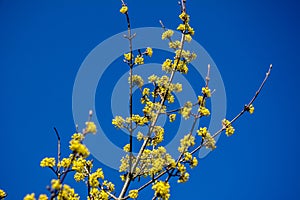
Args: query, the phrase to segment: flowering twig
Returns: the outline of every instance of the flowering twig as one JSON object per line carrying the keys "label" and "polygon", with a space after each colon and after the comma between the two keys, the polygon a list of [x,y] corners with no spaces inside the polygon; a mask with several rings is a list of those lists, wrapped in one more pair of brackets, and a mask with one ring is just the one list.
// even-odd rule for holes
{"label": "flowering twig", "polygon": [[[244,106],[243,110],[234,117],[230,122],[230,124],[232,124],[246,112],[249,107],[256,99],[263,88],[266,82],[270,75],[272,68],[272,64],[271,64],[265,77],[260,86],[253,97],[248,104]],[[223,127],[213,134],[212,137],[214,138],[225,130],[226,130],[226,126],[223,126]],[[205,143],[200,145],[191,152],[191,154],[193,154],[197,152],[199,150],[204,146],[205,146]]]}

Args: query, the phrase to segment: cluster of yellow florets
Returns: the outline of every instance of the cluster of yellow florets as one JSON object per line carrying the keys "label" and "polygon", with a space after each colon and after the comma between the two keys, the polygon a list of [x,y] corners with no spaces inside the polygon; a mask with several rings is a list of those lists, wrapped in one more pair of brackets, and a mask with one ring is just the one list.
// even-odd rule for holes
{"label": "cluster of yellow florets", "polygon": [[162,36],[162,40],[164,40],[168,38],[169,39],[173,36],[174,32],[175,31],[169,30],[165,30],[167,31],[163,32]]}
{"label": "cluster of yellow florets", "polygon": [[168,200],[170,197],[170,186],[168,182],[161,181],[157,181],[152,187],[152,188],[155,192],[155,194],[158,198],[159,197],[164,200]]}
{"label": "cluster of yellow florets", "polygon": [[227,136],[229,136],[233,135],[235,130],[231,124],[232,123],[228,120],[226,119],[225,118],[222,122],[224,129],[225,127],[226,132],[225,132]]}
{"label": "cluster of yellow florets", "polygon": [[128,196],[133,199],[136,199],[138,196],[138,190],[131,190],[130,189],[129,194]]}
{"label": "cluster of yellow florets", "polygon": [[189,101],[188,101],[180,111],[180,113],[184,119],[188,119],[190,117],[192,109],[193,104]]}
{"label": "cluster of yellow florets", "polygon": [[198,130],[197,131],[198,135],[201,136],[204,142],[204,145],[207,146],[205,147],[210,149],[213,150],[216,148],[215,142],[216,143],[214,139],[208,131],[206,127],[203,127]]}
{"label": "cluster of yellow florets", "polygon": [[195,137],[193,135],[187,134],[189,135],[185,135],[183,139],[180,140],[180,148],[179,146],[178,151],[182,153],[187,151],[188,148],[195,145]]}
{"label": "cluster of yellow florets", "polygon": [[203,87],[202,90],[202,94],[206,96],[204,97],[211,97],[211,90],[207,87]]}
{"label": "cluster of yellow florets", "polygon": [[[138,86],[136,87],[142,88],[143,84],[144,86],[144,81],[141,76],[137,75],[133,75],[132,78],[132,85],[134,86]],[[130,84],[131,82],[131,80],[129,76],[128,81]]]}
{"label": "cluster of yellow florets", "polygon": [[40,166],[43,167],[54,167],[56,162],[55,160],[56,159],[52,157],[50,158],[47,157],[45,158],[40,162]]}
{"label": "cluster of yellow florets", "polygon": [[[157,174],[162,171],[165,167],[170,167],[175,168],[176,162],[175,164],[175,160],[171,157],[171,155],[167,153],[165,148],[161,146],[151,150],[149,149],[145,149],[141,157],[141,160],[136,168],[134,172],[134,177],[145,176],[152,176]],[[120,172],[127,172],[129,165],[129,156],[127,155],[121,159],[121,165],[119,169]],[[125,175],[121,176],[121,179],[124,180],[125,176],[123,176]],[[132,162],[135,162],[135,158],[132,158]]]}
{"label": "cluster of yellow florets", "polygon": [[84,124],[86,124],[85,133],[94,133],[94,135],[97,131],[97,130],[96,126],[94,122],[89,121]]}
{"label": "cluster of yellow florets", "polygon": [[7,195],[5,191],[1,189],[0,190],[0,199],[4,199]]}

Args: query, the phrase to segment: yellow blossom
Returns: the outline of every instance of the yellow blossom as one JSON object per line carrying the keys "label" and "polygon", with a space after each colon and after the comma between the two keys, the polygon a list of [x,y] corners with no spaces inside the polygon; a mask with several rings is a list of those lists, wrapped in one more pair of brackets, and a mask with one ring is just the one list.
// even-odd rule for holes
{"label": "yellow blossom", "polygon": [[192,159],[192,154],[188,152],[185,152],[184,155],[184,160],[187,161],[191,161]]}
{"label": "yellow blossom", "polygon": [[123,5],[120,10],[120,12],[124,14],[128,12],[128,7],[125,5]]}
{"label": "yellow blossom", "polygon": [[40,195],[38,200],[48,200],[48,199],[47,195],[43,194]]}
{"label": "yellow blossom", "polygon": [[198,110],[198,112],[199,112],[201,116],[209,116],[210,115],[210,111],[206,108],[202,106],[200,106]]}
{"label": "yellow blossom", "polygon": [[162,35],[162,40],[165,40],[167,38],[171,38],[173,36],[174,32],[175,31],[169,30],[165,31]]}
{"label": "yellow blossom", "polygon": [[176,114],[172,114],[168,116],[170,117],[169,118],[170,122],[174,122],[176,118]]}
{"label": "yellow blossom", "polygon": [[35,194],[33,193],[29,194],[27,194],[24,198],[24,200],[37,200],[35,198]]}
{"label": "yellow blossom", "polygon": [[251,114],[255,113],[254,112],[254,106],[251,104],[248,108],[248,112]]}
{"label": "yellow blossom", "polygon": [[74,178],[76,182],[78,182],[84,180],[85,176],[83,173],[77,172],[74,174]]}
{"label": "yellow blossom", "polygon": [[185,24],[180,24],[177,28],[177,30],[182,31],[182,32],[185,31],[186,27]]}
{"label": "yellow blossom", "polygon": [[71,159],[69,158],[63,158],[59,164],[57,165],[60,167],[64,167],[65,168],[69,167],[71,163]]}
{"label": "yellow blossom", "polygon": [[[136,87],[142,88],[143,84],[144,86],[144,81],[141,76],[137,75],[133,75],[132,77],[132,81],[133,86],[138,86]],[[131,81],[130,75],[128,78],[128,83],[130,83]]]}
{"label": "yellow blossom", "polygon": [[184,41],[191,42],[192,38],[190,34],[186,34],[184,39],[186,40]]}
{"label": "yellow blossom", "polygon": [[182,12],[179,16],[180,19],[185,22],[189,22],[190,18],[190,17],[186,12]]}
{"label": "yellow blossom", "polygon": [[0,199],[1,199],[7,196],[7,195],[4,190],[0,189]]}
{"label": "yellow blossom", "polygon": [[59,179],[52,179],[51,184],[52,189],[59,190],[61,188],[61,184]]}
{"label": "yellow blossom", "polygon": [[152,189],[155,191],[155,195],[158,197],[162,198],[164,200],[168,200],[170,197],[170,186],[168,182],[160,181],[156,181],[158,182],[155,182],[153,186],[152,185]]}
{"label": "yellow blossom", "polygon": [[112,124],[115,125],[116,128],[123,128],[124,127],[123,123],[126,121],[120,116],[116,116],[112,121]]}
{"label": "yellow blossom", "polygon": [[145,52],[149,57],[152,57],[153,53],[153,52],[152,48],[148,47]]}
{"label": "yellow blossom", "polygon": [[130,61],[133,57],[132,53],[128,52],[130,53],[124,54],[124,56],[125,60]]}
{"label": "yellow blossom", "polygon": [[193,158],[190,164],[191,168],[193,168],[197,166],[198,165],[198,161],[196,157],[193,157]]}
{"label": "yellow blossom", "polygon": [[78,194],[75,193],[75,190],[68,185],[66,184],[64,184],[61,191],[60,192],[57,199],[60,200],[70,199],[73,200],[79,200],[79,198],[80,198]]}
{"label": "yellow blossom", "polygon": [[130,152],[130,144],[126,144],[123,148],[124,151],[126,152]]}
{"label": "yellow blossom", "polygon": [[40,162],[40,166],[43,167],[54,167],[55,165],[55,158],[52,157],[50,158],[47,157],[45,158]]}
{"label": "yellow blossom", "polygon": [[141,133],[140,130],[137,134],[137,140],[141,141],[144,137],[143,133]]}
{"label": "yellow blossom", "polygon": [[207,87],[203,87],[202,90],[203,95],[205,95],[207,97],[211,97],[211,92],[209,88]]}
{"label": "yellow blossom", "polygon": [[86,125],[86,130],[85,128],[86,133],[96,133],[97,131],[96,126],[94,122],[89,122],[91,121],[85,123]]}
{"label": "yellow blossom", "polygon": [[189,173],[186,172],[184,173],[180,176],[178,181],[176,182],[180,183],[184,183],[188,181],[189,177]]}
{"label": "yellow blossom", "polygon": [[129,193],[129,197],[133,199],[136,199],[138,196],[138,190],[130,190]]}
{"label": "yellow blossom", "polygon": [[144,64],[144,58],[141,56],[137,56],[135,59],[135,64],[140,65]]}
{"label": "yellow blossom", "polygon": [[180,148],[179,146],[178,151],[182,153],[186,151],[190,146],[194,146],[195,144],[195,137],[191,135],[187,134],[189,135],[185,135],[183,139],[180,140]]}
{"label": "yellow blossom", "polygon": [[225,132],[227,136],[229,136],[233,135],[235,130],[231,124],[231,122],[229,120],[225,119],[222,121],[223,126],[226,130],[226,132]]}
{"label": "yellow blossom", "polygon": [[74,152],[78,153],[84,157],[90,156],[89,155],[90,153],[86,146],[84,145],[80,142],[76,140],[71,140],[70,143],[70,147],[69,145],[70,150],[72,150]]}

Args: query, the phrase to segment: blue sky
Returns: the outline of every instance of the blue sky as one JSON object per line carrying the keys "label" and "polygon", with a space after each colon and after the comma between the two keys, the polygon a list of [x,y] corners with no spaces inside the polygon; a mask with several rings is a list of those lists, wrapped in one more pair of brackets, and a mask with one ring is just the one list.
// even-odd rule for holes
{"label": "blue sky", "polygon": [[[300,198],[299,148],[297,147],[300,137],[296,128],[298,121],[299,103],[299,37],[300,31],[298,2],[291,0],[277,2],[269,0],[257,1],[231,0],[225,1],[212,0],[208,1],[188,1],[188,10],[192,19],[191,23],[196,31],[195,39],[204,47],[216,63],[224,81],[227,97],[227,118],[233,117],[252,96],[259,85],[270,63],[275,67],[263,91],[255,103],[255,115],[244,115],[235,126],[236,134],[230,138],[221,135],[217,149],[199,162],[199,166],[191,172],[191,180],[185,184],[173,184],[171,191],[172,199],[234,200],[239,199],[286,199],[295,200]],[[119,13],[120,2],[116,0],[112,1],[66,1],[0,0],[0,38],[1,138],[0,188],[6,190],[9,195],[8,199],[21,199],[26,193],[47,193],[45,187],[53,177],[50,171],[39,167],[39,162],[44,156],[56,156],[56,140],[53,130],[54,125],[60,131],[64,147],[68,146],[68,141],[74,130],[72,111],[72,94],[73,86],[78,69],[85,58],[97,45],[109,37],[125,30],[126,26],[124,16]],[[179,22],[176,18],[178,14],[177,1],[138,1],[128,0],[133,28],[159,26],[158,20],[162,19],[166,26],[175,29]],[[103,166],[105,174],[120,187],[118,173],[112,169]],[[145,199],[149,199],[151,192],[144,192]],[[95,161],[95,165],[101,166],[101,163]],[[115,46],[107,51],[114,51]],[[110,136],[113,141],[117,136]],[[78,191],[84,193],[79,186]],[[112,126],[106,122],[107,127]]]}

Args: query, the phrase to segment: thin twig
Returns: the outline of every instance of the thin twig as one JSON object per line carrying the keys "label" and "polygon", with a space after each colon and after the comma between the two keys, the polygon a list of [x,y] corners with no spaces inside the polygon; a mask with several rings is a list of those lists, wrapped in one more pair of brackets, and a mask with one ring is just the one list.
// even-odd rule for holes
{"label": "thin twig", "polygon": [[[59,133],[57,129],[56,128],[55,126],[54,129],[54,130],[56,134],[57,138],[57,157],[58,161],[56,162],[60,163],[61,159],[61,141]],[[56,165],[58,166],[57,169],[57,173],[56,173],[58,177],[59,179],[60,177],[60,172],[59,174],[60,170],[60,165]]]}

